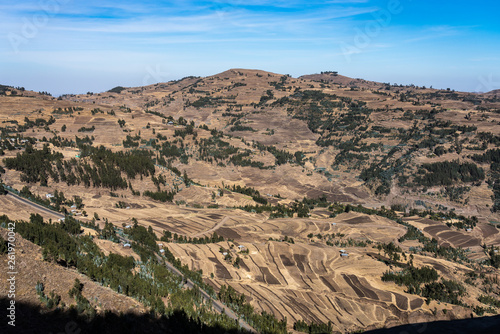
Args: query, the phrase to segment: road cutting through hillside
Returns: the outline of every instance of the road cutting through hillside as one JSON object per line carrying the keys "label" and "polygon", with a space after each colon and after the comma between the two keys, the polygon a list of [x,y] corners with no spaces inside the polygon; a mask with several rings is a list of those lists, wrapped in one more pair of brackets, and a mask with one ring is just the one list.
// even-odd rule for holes
{"label": "road cutting through hillside", "polygon": [[22,202],[22,203],[31,207],[37,210],[37,211],[41,211],[47,214],[50,214],[55,216],[58,218],[64,218],[65,216],[64,214],[51,210],[41,205],[34,203],[29,200],[22,197],[10,191],[8,191],[7,196],[8,196],[18,201]]}

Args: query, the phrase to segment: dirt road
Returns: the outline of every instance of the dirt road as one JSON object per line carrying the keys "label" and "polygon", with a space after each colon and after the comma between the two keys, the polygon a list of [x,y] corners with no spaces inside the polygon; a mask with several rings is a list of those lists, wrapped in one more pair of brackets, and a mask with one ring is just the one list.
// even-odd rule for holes
{"label": "dirt road", "polygon": [[191,237],[193,238],[211,234],[212,233],[224,225],[229,218],[230,217],[225,216],[223,219],[212,228],[208,230],[197,233],[196,234]]}

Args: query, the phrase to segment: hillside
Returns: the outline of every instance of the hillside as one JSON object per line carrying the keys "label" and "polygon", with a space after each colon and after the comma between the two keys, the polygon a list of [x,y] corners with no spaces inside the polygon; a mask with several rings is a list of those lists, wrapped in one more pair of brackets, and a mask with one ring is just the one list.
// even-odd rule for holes
{"label": "hillside", "polygon": [[[52,292],[61,297],[60,302],[68,306],[72,305],[76,306],[76,302],[67,294],[74,282],[77,278],[84,286],[82,293],[87,299],[92,301],[92,305],[97,308],[98,312],[110,311],[117,314],[122,313],[128,313],[138,315],[145,313],[146,309],[141,303],[129,297],[124,296],[108,288],[105,288],[85,276],[73,270],[68,270],[54,263],[43,261],[42,256],[42,251],[40,247],[29,242],[17,235],[16,240],[18,239],[17,248],[22,251],[17,254],[16,259],[18,271],[16,289],[18,296],[16,302],[28,304],[38,300],[38,296],[35,288],[38,282],[43,283],[47,296]],[[7,285],[3,285],[0,289],[0,295],[4,297],[8,295]],[[7,257],[3,255],[0,259],[2,267],[7,269]],[[1,233],[2,238],[7,239],[7,231],[2,228]],[[0,277],[5,281],[9,277],[4,270]]]}
{"label": "hillside", "polygon": [[[332,72],[296,77],[256,70],[234,69],[208,77],[194,77],[142,87],[116,87],[106,92],[55,97],[6,86],[0,92],[0,177],[7,190],[17,189],[22,196],[38,200],[60,212],[69,213],[85,224],[84,232],[71,237],[78,246],[83,235],[90,233],[102,259],[114,253],[134,260],[126,275],[139,275],[141,266],[170,252],[223,301],[259,331],[264,320],[250,317],[250,305],[255,315],[263,311],[284,322],[286,330],[308,331],[309,326],[325,326],[329,332],[349,332],[420,322],[469,318],[473,315],[496,315],[500,306],[498,279],[500,235],[500,100],[493,94],[480,94],[383,83],[354,79]],[[41,256],[28,260],[22,281],[26,286],[26,301],[36,301],[35,285],[49,268],[60,268],[56,261],[42,261]],[[0,213],[12,219],[29,220],[32,212],[55,220],[55,215],[33,211],[10,196],[0,196]],[[82,267],[65,264],[58,281],[46,289],[70,285]],[[122,308],[102,306],[114,312],[126,312],[129,308],[162,310],[156,302],[142,304],[124,299]],[[175,311],[177,293],[190,300],[182,291],[160,292],[153,295]],[[87,278],[84,286],[109,290],[109,300],[121,298],[113,284],[106,288]],[[19,246],[34,253],[42,251],[26,241]],[[245,307],[233,298],[241,293],[249,304]],[[137,242],[133,249],[123,247],[124,239]],[[67,291],[55,291],[63,297]],[[197,306],[185,312],[197,312]]]}

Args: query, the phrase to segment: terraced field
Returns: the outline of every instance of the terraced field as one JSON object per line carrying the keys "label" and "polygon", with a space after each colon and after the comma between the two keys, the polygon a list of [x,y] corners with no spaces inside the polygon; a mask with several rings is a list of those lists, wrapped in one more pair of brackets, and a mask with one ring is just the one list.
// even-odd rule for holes
{"label": "terraced field", "polygon": [[421,228],[424,233],[430,237],[438,240],[439,244],[445,247],[450,246],[457,248],[463,248],[478,249],[483,243],[483,238],[485,239],[495,237],[498,233],[499,230],[488,224],[482,224],[479,231],[475,229],[473,232],[469,232],[462,230],[453,229],[443,224],[424,218],[419,218],[417,219],[406,219],[406,221],[410,222],[414,225]]}
{"label": "terraced field", "polygon": [[[295,321],[302,319],[311,322],[332,322],[336,330],[344,331],[375,326],[403,317],[414,319],[426,316],[430,306],[425,305],[423,298],[405,293],[401,287],[380,281],[380,274],[387,266],[369,256],[368,252],[377,252],[370,247],[343,247],[350,255],[342,258],[339,247],[329,246],[316,240],[312,241],[306,237],[309,233],[318,234],[342,233],[349,237],[361,240],[387,241],[405,233],[405,228],[387,219],[348,212],[333,219],[281,219],[258,221],[259,215],[248,215],[233,216],[225,226],[216,230],[220,234],[235,241],[204,245],[184,244],[167,244],[170,250],[193,269],[202,270],[207,282],[217,288],[224,284],[228,284],[251,299],[253,305],[259,309]],[[286,235],[296,243],[269,241],[269,238],[281,239]],[[221,246],[232,258],[229,262],[226,256],[220,250]],[[239,268],[233,265],[235,257],[240,257]],[[242,253],[241,249],[248,250],[248,254]]]}

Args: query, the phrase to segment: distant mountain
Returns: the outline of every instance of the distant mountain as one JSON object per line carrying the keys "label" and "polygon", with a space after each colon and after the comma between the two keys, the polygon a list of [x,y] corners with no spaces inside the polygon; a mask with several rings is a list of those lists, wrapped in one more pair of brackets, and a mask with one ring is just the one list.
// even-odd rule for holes
{"label": "distant mountain", "polygon": [[490,91],[486,93],[483,94],[487,95],[500,95],[500,89],[496,89],[491,91]]}

